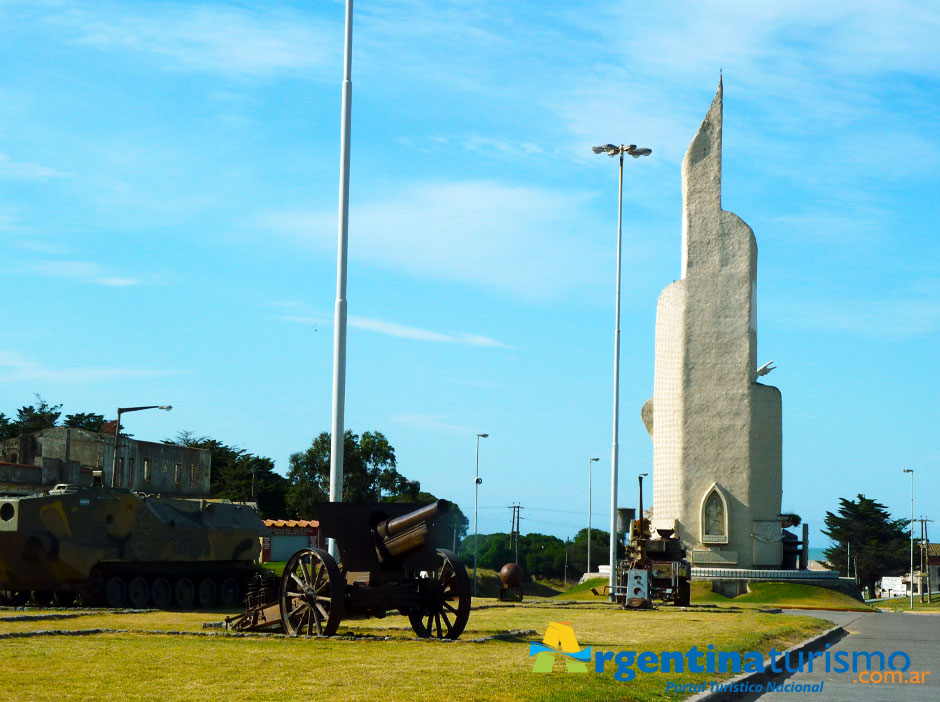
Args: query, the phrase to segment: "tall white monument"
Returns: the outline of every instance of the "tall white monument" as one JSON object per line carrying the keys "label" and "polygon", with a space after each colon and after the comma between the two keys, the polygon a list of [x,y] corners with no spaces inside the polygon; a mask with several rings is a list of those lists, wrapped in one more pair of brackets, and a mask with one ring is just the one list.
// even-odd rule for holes
{"label": "tall white monument", "polygon": [[739,217],[721,209],[722,83],[685,156],[682,164],[683,214],[681,279],[667,286],[659,297],[655,337],[655,372],[653,397],[643,407],[642,418],[652,438],[654,450],[653,529],[673,529],[691,551],[693,566],[780,568],[782,559],[781,528],[781,396],[778,389],[756,381],[768,368],[758,369],[756,347],[756,240],[750,227]]}

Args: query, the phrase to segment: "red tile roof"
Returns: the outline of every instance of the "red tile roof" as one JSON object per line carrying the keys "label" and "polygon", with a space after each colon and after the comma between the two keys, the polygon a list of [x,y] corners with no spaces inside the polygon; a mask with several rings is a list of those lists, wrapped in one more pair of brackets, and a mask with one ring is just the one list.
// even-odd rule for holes
{"label": "red tile roof", "polygon": [[279,519],[277,520],[269,519],[264,521],[265,525],[270,528],[319,528],[319,522],[315,520],[291,520]]}

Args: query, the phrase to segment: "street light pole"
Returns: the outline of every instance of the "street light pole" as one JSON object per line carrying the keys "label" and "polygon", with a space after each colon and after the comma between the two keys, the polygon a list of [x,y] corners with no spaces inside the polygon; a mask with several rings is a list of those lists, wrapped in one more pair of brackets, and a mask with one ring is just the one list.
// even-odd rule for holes
{"label": "street light pole", "polygon": [[914,595],[913,588],[914,584],[913,549],[914,538],[913,534],[914,512],[914,469],[903,469],[903,473],[911,473],[911,510],[910,533],[910,608],[914,609]]}
{"label": "street light pole", "polygon": [[153,409],[158,409],[166,411],[172,410],[172,406],[166,405],[164,406],[145,406],[121,408],[117,408],[117,417],[115,429],[115,437],[113,454],[112,459],[112,467],[111,488],[115,487],[118,458],[118,454],[120,442],[120,437],[121,415],[125,413]]}
{"label": "street light pole", "polygon": [[649,474],[647,473],[640,473],[638,477],[639,484],[638,488],[639,492],[639,498],[638,509],[639,507],[638,523],[640,527],[639,532],[639,539],[642,540],[646,538],[646,532],[644,524],[643,507],[643,478]]}
{"label": "street light pole", "polygon": [[592,505],[592,463],[599,461],[599,458],[589,458],[589,507],[588,522],[587,545],[587,573],[591,573],[591,527]]}
{"label": "street light pole", "polygon": [[478,542],[478,491],[479,485],[483,482],[479,475],[479,446],[480,438],[488,438],[488,433],[478,433],[476,436],[476,460],[475,483],[474,520],[474,583],[473,596],[477,595],[477,583],[478,579],[477,574]]}
{"label": "street light pole", "polygon": [[[340,189],[339,208],[337,275],[337,295],[335,305],[331,441],[330,464],[330,502],[341,502],[343,498],[344,420],[346,360],[347,303],[346,299],[348,232],[351,101],[352,84],[351,79],[353,12],[353,0],[346,0],[344,59],[344,79],[342,89]],[[338,552],[334,539],[329,538],[328,549],[332,556],[338,559]]]}
{"label": "street light pole", "polygon": [[616,572],[616,533],[618,472],[619,388],[620,336],[620,322],[622,234],[623,168],[624,154],[626,153],[636,158],[650,155],[652,149],[638,148],[634,145],[608,145],[591,147],[595,154],[606,153],[612,158],[619,155],[619,184],[616,287],[615,322],[614,363],[613,434],[611,461],[611,500],[609,561],[610,567],[609,582],[610,602],[615,601]]}

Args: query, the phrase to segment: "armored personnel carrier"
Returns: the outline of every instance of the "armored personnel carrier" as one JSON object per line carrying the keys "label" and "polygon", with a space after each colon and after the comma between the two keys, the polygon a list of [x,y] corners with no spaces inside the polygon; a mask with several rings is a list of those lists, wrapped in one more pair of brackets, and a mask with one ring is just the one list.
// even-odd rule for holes
{"label": "armored personnel carrier", "polygon": [[115,461],[114,435],[55,427],[0,443],[0,599],[14,604],[30,599],[37,604],[70,604],[79,594],[84,602],[117,607],[204,607],[235,604],[261,550],[260,538],[269,533],[253,505],[208,499],[211,467],[208,450],[139,441],[122,436]]}
{"label": "armored personnel carrier", "polygon": [[213,607],[218,603],[228,606],[237,602],[242,581],[261,551],[259,537],[267,531],[253,506],[218,501],[183,499],[101,487],[82,487],[62,484],[43,494],[0,498],[0,589],[9,601],[31,597],[37,603],[71,604],[75,596],[112,607]]}

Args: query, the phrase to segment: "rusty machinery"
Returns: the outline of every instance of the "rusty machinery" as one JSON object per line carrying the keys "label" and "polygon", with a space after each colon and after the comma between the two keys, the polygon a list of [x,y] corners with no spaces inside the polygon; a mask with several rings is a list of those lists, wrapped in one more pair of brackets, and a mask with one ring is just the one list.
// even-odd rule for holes
{"label": "rusty machinery", "polygon": [[616,599],[618,603],[627,608],[650,608],[654,600],[673,603],[678,606],[688,606],[690,602],[690,563],[685,559],[686,551],[679,538],[675,537],[672,529],[657,529],[656,538],[651,533],[650,520],[643,517],[642,486],[641,482],[639,505],[639,519],[629,520],[629,541],[626,547],[626,558],[618,564]]}
{"label": "rusty machinery", "polygon": [[465,567],[453,552],[435,547],[435,517],[448,511],[450,504],[444,499],[425,506],[390,503],[323,503],[318,505],[321,534],[336,541],[340,557],[340,564],[326,551],[314,548],[300,549],[289,558],[279,582],[258,578],[249,590],[245,613],[226,619],[227,628],[238,630],[281,629],[291,635],[331,635],[336,633],[342,619],[352,617],[383,617],[390,612],[397,612],[409,617],[413,629],[419,637],[458,639],[466,624],[471,606],[471,586]]}
{"label": "rusty machinery", "polygon": [[501,569],[499,573],[500,580],[499,601],[506,601],[523,602],[523,590],[522,586],[523,572],[520,566],[516,563],[507,563]]}

